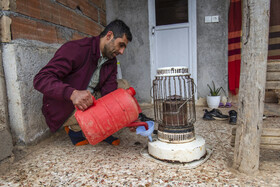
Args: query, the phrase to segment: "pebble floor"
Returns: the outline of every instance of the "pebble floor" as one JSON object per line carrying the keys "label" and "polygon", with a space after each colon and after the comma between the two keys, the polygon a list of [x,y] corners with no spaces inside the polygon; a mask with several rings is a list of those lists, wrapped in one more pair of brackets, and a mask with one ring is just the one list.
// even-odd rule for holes
{"label": "pebble floor", "polygon": [[[193,169],[187,169],[183,167],[162,164],[150,160],[141,156],[140,152],[147,143],[147,139],[139,136],[125,128],[115,134],[121,139],[121,144],[115,147],[102,142],[94,146],[90,145],[74,147],[63,130],[56,133],[48,139],[36,145],[17,151],[15,161],[8,172],[0,176],[0,186],[108,186],[280,186],[280,150],[274,150],[262,149],[260,152],[260,161],[259,172],[250,176],[240,173],[230,167],[233,157],[234,148],[230,146],[231,130],[233,126],[228,124],[228,121],[206,121],[202,120],[203,112],[203,107],[197,107],[197,121],[195,124],[195,129],[196,133],[204,138],[208,146],[211,146],[213,151],[211,157],[203,164]],[[268,117],[264,122],[264,126],[272,125],[280,128],[280,121],[279,117]],[[152,108],[145,106],[143,112],[152,118]],[[222,111],[225,115],[229,109],[222,109]],[[21,152],[25,156],[20,156]]]}

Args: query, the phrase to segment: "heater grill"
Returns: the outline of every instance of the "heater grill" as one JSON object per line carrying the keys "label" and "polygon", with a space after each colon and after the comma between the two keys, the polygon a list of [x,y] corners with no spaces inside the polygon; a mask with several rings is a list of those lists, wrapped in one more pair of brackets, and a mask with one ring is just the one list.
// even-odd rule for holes
{"label": "heater grill", "polygon": [[159,68],[155,79],[153,82],[153,93],[154,103],[155,119],[158,124],[158,139],[164,142],[175,143],[183,143],[193,141],[195,138],[194,128],[193,124],[195,123],[196,119],[195,109],[194,90],[194,82],[189,73],[187,67],[168,67],[166,68]]}

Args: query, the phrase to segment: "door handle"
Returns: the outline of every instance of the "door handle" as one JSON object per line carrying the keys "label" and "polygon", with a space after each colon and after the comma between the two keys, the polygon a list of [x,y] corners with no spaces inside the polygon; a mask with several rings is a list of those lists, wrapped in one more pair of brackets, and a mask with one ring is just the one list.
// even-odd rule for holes
{"label": "door handle", "polygon": [[153,26],[151,30],[152,35],[156,34],[155,33],[155,26]]}

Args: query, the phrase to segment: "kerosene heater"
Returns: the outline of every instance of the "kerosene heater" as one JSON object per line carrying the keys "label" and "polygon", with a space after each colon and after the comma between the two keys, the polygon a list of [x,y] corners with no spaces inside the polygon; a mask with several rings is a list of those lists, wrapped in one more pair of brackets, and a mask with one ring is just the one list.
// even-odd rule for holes
{"label": "kerosene heater", "polygon": [[194,81],[191,77],[187,67],[167,67],[165,68],[159,68],[153,82],[153,96],[154,104],[155,122],[158,127],[157,134],[157,138],[148,143],[148,153],[153,157],[163,161],[167,161],[185,163],[200,159],[206,155],[206,150],[205,141],[201,136],[195,135],[194,124],[196,120],[195,101]]}

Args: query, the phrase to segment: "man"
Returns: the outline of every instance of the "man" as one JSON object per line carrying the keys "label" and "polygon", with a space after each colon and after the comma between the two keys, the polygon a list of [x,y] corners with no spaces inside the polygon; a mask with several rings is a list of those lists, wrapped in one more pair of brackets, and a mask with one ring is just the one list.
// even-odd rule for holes
{"label": "man", "polygon": [[[43,93],[43,103],[42,112],[45,117],[47,124],[52,132],[56,131],[63,125],[71,140],[74,145],[81,145],[88,144],[73,114],[75,107],[81,110],[85,110],[93,104],[92,95],[99,93],[103,96],[117,89],[117,64],[116,55],[123,54],[128,42],[132,42],[132,35],[128,26],[122,20],[115,20],[109,24],[99,36],[72,41],[68,42],[60,47],[48,64],[40,70],[34,79],[34,88]],[[104,141],[114,145],[118,145],[120,140],[111,136]]]}

